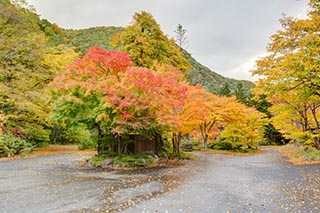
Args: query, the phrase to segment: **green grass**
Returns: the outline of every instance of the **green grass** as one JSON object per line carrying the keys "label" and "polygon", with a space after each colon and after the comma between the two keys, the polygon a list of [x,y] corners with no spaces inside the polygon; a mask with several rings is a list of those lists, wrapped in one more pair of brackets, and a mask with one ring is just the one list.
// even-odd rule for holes
{"label": "green grass", "polygon": [[138,154],[136,155],[124,155],[118,156],[114,158],[116,166],[117,165],[121,165],[127,167],[144,167],[154,165],[157,161],[155,158],[148,154]]}
{"label": "green grass", "polygon": [[90,159],[89,158],[89,163],[93,164],[94,165],[98,165],[102,163],[106,160],[109,159],[113,159],[114,161],[114,165],[117,166],[117,165],[120,167],[145,167],[154,165],[157,163],[157,159],[150,155],[151,154],[144,153],[143,154],[129,155],[122,155],[116,156],[112,155],[94,156]]}

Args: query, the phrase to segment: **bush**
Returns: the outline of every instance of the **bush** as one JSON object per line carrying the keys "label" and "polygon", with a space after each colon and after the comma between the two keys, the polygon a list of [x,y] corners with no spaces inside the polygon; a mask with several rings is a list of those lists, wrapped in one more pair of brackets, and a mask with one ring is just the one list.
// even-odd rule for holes
{"label": "bush", "polygon": [[181,145],[182,150],[186,152],[191,152],[193,149],[193,147],[191,143],[185,143]]}
{"label": "bush", "polygon": [[18,137],[8,132],[4,132],[6,133],[0,134],[0,157],[10,157],[14,155],[21,154],[26,154],[32,152],[34,148],[33,145],[25,140]]}
{"label": "bush", "polygon": [[244,144],[237,143],[233,143],[225,141],[218,141],[214,143],[208,147],[215,150],[221,150],[232,151],[237,152],[246,153],[249,151],[242,145]]}
{"label": "bush", "polygon": [[196,149],[201,149],[203,147],[203,143],[197,140],[191,140],[192,147]]}
{"label": "bush", "polygon": [[249,150],[245,148],[243,144],[235,143],[234,145],[233,143],[233,147],[232,150],[236,152],[245,153],[249,152],[247,151]]}
{"label": "bush", "polygon": [[211,145],[210,146],[211,149],[220,150],[233,150],[233,147],[231,142],[218,141],[216,142]]}
{"label": "bush", "polygon": [[149,154],[138,154],[134,155],[124,155],[118,156],[114,158],[114,164],[119,165],[121,165],[127,167],[144,167],[146,166],[155,164],[157,161],[156,159]]}
{"label": "bush", "polygon": [[174,158],[182,159],[186,159],[188,160],[195,159],[195,157],[192,153],[188,153],[180,151],[179,153],[175,153],[171,152],[167,153],[167,157],[170,159],[176,159]]}
{"label": "bush", "polygon": [[96,143],[92,140],[81,140],[78,144],[79,151],[80,150],[93,149],[97,149],[97,147]]}

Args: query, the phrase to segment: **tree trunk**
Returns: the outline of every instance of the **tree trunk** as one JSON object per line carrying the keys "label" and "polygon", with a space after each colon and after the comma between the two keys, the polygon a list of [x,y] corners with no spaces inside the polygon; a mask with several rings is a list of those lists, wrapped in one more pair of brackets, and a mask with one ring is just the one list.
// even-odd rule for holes
{"label": "tree trunk", "polygon": [[[60,134],[61,136],[62,130],[63,129],[56,126],[53,128],[53,134],[51,138],[52,143],[56,144],[58,141],[59,136],[60,138],[60,140],[61,140],[61,137]],[[59,142],[61,143],[62,141]]]}
{"label": "tree trunk", "polygon": [[208,146],[208,135],[206,134],[204,138],[204,149],[207,150]]}
{"label": "tree trunk", "polygon": [[176,133],[175,131],[172,136],[172,137],[173,153],[175,154],[179,154],[180,152],[180,146],[182,135],[182,133],[180,132]]}
{"label": "tree trunk", "polygon": [[121,139],[118,135],[117,137],[117,141],[118,141],[117,145],[117,149],[118,155],[121,155],[122,154],[121,147]]}
{"label": "tree trunk", "polygon": [[99,126],[97,125],[98,134],[97,145],[97,150],[98,156],[101,156],[102,154],[103,149],[102,146],[102,132]]}
{"label": "tree trunk", "polygon": [[180,147],[182,136],[182,132],[178,132],[177,145],[177,152],[179,155],[180,151]]}

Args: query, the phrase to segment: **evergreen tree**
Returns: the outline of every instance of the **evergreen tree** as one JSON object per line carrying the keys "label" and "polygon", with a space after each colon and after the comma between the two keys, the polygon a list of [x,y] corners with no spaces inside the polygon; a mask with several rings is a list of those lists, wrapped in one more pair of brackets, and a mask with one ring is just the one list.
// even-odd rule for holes
{"label": "evergreen tree", "polygon": [[185,35],[187,31],[185,30],[181,24],[178,24],[177,29],[173,32],[175,32],[175,37],[177,45],[181,47],[179,48],[186,48],[187,43],[188,43],[186,35]]}
{"label": "evergreen tree", "polygon": [[229,84],[226,82],[220,90],[219,92],[219,96],[222,96],[231,97],[231,92]]}
{"label": "evergreen tree", "polygon": [[237,100],[242,103],[248,105],[248,99],[247,94],[246,96],[243,86],[244,85],[240,82],[238,82],[237,85],[237,87],[235,91],[235,95]]}

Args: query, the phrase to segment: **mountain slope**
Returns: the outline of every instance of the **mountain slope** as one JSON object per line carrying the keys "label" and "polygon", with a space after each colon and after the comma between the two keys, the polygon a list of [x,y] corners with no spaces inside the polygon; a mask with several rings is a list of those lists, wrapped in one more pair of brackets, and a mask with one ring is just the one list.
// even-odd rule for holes
{"label": "mountain slope", "polygon": [[184,51],[184,55],[192,66],[192,69],[190,70],[186,73],[186,77],[190,84],[194,85],[196,84],[200,84],[208,91],[212,92],[217,93],[221,90],[224,85],[228,84],[229,88],[230,89],[232,93],[236,90],[238,82],[242,84],[245,91],[249,93],[249,90],[255,86],[255,84],[249,81],[243,80],[238,80],[230,78],[225,77],[213,71],[196,61],[188,52]]}
{"label": "mountain slope", "polygon": [[[198,62],[187,52],[183,51],[185,57],[189,62],[193,68],[186,73],[186,77],[190,84],[194,85],[199,84],[203,85],[205,89],[211,92],[219,93],[220,89],[227,83],[231,91],[231,92],[235,91],[236,87],[239,82],[243,85],[244,89],[248,92],[251,88],[255,86],[252,82],[243,80],[238,80],[225,77],[211,70]],[[64,30],[63,34],[67,41],[79,51],[84,55],[90,47],[95,46],[99,46],[105,48],[103,49],[111,50],[110,41],[111,37],[117,33],[118,33],[125,29],[121,27],[95,27],[91,28],[78,30]]]}
{"label": "mountain slope", "polygon": [[110,41],[111,37],[116,34],[124,30],[124,28],[120,27],[115,27],[111,26],[109,27],[94,27],[85,29],[75,30],[71,29],[63,30],[63,35],[68,42],[70,44],[75,47],[77,51],[81,52],[84,56],[90,47],[94,46],[98,46],[102,47],[107,50],[111,50]]}

